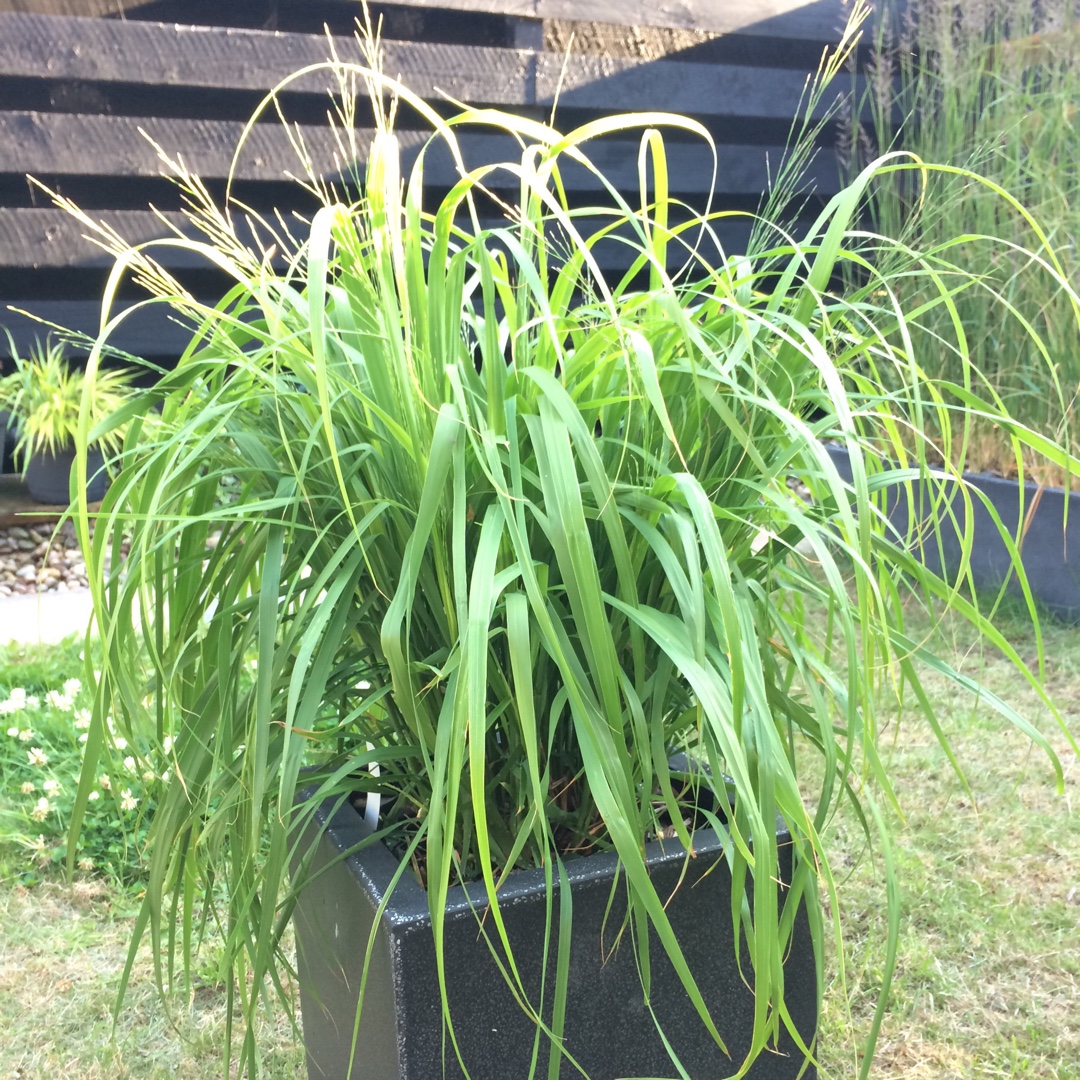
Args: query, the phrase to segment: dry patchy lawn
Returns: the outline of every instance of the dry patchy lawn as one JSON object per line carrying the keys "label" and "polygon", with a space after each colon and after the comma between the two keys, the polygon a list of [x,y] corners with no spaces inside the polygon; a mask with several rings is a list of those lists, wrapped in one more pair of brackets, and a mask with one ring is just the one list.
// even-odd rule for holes
{"label": "dry patchy lawn", "polygon": [[[190,1000],[174,999],[167,1008],[156,992],[148,951],[141,951],[119,1023],[113,1031],[112,1012],[132,922],[130,911],[117,911],[115,897],[101,885],[77,884],[72,888],[46,883],[31,889],[6,887],[0,895],[0,1075],[6,1080],[208,1080],[221,1075],[225,1022],[225,996],[210,984],[197,989]],[[280,1080],[304,1077],[303,1057],[285,1021],[265,1030],[267,1077]]]}
{"label": "dry patchy lawn", "polygon": [[[972,789],[966,794],[928,726],[912,714],[885,732],[889,765],[905,815],[895,826],[895,856],[902,883],[903,918],[898,968],[871,1076],[885,1080],[950,1080],[962,1078],[1030,1078],[1069,1080],[1080,1078],[1080,764],[1064,736],[1047,719],[1039,725],[1063,760],[1065,795],[1057,795],[1048,759],[987,706],[934,677],[927,683]],[[874,861],[863,857],[862,837],[853,821],[841,818],[832,841],[837,865],[852,867],[840,897],[853,997],[853,1035],[836,992],[828,996],[822,1030],[825,1075],[846,1078],[855,1073],[857,1035],[868,1030],[882,970],[885,898]],[[1047,626],[1048,685],[1075,731],[1080,731],[1080,635],[1076,630]],[[961,638],[951,641],[957,663],[1034,719],[1046,716],[1037,699],[992,649],[974,650]],[[1019,622],[1007,625],[1011,642],[1034,662],[1032,633]]]}

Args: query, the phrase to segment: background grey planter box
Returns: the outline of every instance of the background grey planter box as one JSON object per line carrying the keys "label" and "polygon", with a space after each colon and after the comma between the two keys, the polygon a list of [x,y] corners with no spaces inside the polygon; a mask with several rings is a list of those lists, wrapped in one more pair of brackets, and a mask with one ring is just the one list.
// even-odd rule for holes
{"label": "background grey planter box", "polygon": [[[70,500],[70,473],[75,460],[76,452],[74,448],[67,448],[54,455],[43,452],[32,455],[26,465],[26,484],[31,497],[41,504],[68,506]],[[103,459],[100,450],[91,449],[88,454],[87,469],[87,497],[89,502],[99,502],[104,496],[108,483],[103,467]]]}
{"label": "background grey planter box", "polygon": [[[1029,483],[1023,486],[1023,517],[1028,520],[1021,547],[1022,561],[1032,594],[1042,607],[1069,622],[1080,622],[1080,495]],[[971,576],[976,587],[996,593],[1008,579],[1008,591],[1018,596],[1024,595],[1014,573],[1010,578],[1011,559],[1006,545],[985,503],[972,491],[971,510],[974,541],[970,555]],[[943,504],[940,511],[940,540],[928,526],[914,539],[912,549],[929,569],[954,575],[961,564],[960,534],[948,518]],[[990,475],[966,473],[963,477],[972,487],[985,494],[1012,538],[1016,537],[1021,520],[1021,485],[1016,481]],[[908,502],[902,487],[891,489],[887,501],[888,516],[899,537],[906,535],[908,524]],[[847,450],[838,446],[826,446],[843,479],[850,481],[851,473]],[[928,487],[912,484],[916,512],[925,524],[930,505]],[[966,522],[963,497],[957,492],[952,498],[952,510],[962,528]]]}
{"label": "background grey planter box", "polygon": [[[353,1072],[347,1074],[356,1000],[364,953],[377,908],[397,867],[397,859],[378,843],[340,862],[302,892],[295,918],[304,1035],[310,1080],[458,1080],[462,1074],[448,1041],[443,1073],[443,1026],[426,894],[409,872],[402,876],[377,928]],[[573,924],[565,1044],[594,1080],[633,1076],[676,1076],[645,1004],[629,934],[605,964],[601,952],[601,930],[617,863],[613,855],[602,854],[567,862],[573,897]],[[516,1005],[483,940],[464,888],[451,888],[444,938],[451,1011],[463,1056],[474,1080],[524,1080],[528,1073],[535,1028]],[[729,876],[717,838],[709,829],[695,833],[696,856],[668,910],[694,975],[737,1066],[749,1045],[754,1000],[734,963]],[[728,1076],[735,1069],[707,1035],[655,937],[650,943],[653,1009],[692,1078]],[[535,1003],[539,995],[545,915],[543,871],[515,872],[500,891],[501,906],[521,974]],[[818,1008],[815,964],[805,914],[800,911],[786,970],[787,1003],[807,1044],[815,1028]],[[369,833],[357,811],[327,802],[320,811],[323,821],[333,814],[310,872],[315,873]],[[661,897],[670,894],[683,870],[683,848],[675,841],[647,845],[651,872]],[[755,1080],[794,1080],[803,1064],[802,1055],[789,1043],[785,1054],[763,1053],[748,1075]],[[619,886],[604,940],[609,949],[624,910]],[[542,1039],[537,1077],[546,1078],[547,1045]],[[546,992],[550,1003],[556,940],[554,932]],[[781,849],[782,874],[790,874],[790,846]],[[564,1061],[560,1077],[581,1075]],[[483,889],[471,889],[479,911]]]}

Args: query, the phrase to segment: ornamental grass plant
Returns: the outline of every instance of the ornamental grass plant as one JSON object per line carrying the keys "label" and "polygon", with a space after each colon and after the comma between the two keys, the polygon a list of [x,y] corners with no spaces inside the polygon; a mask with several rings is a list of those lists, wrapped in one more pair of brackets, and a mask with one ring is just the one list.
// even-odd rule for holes
{"label": "ornamental grass plant", "polygon": [[[871,158],[897,146],[925,161],[953,168],[926,173],[896,172],[878,177],[867,205],[876,231],[908,240],[956,284],[955,315],[962,325],[967,348],[958,349],[952,311],[939,304],[919,318],[911,346],[927,377],[961,383],[970,358],[985,382],[984,395],[998,395],[1011,415],[1075,451],[1079,440],[1075,415],[1080,387],[1080,347],[1072,298],[1038,259],[1041,242],[1031,223],[998,189],[1010,192],[1039,223],[1061,261],[1059,271],[1075,286],[1080,277],[1080,27],[1072,1],[992,0],[956,5],[939,0],[915,0],[889,9],[874,49],[866,102],[870,120],[855,136],[849,123],[841,126],[843,153],[854,177]],[[1013,476],[1019,468],[1007,428],[981,421],[956,465]],[[1029,451],[1020,457],[1028,475],[1055,486],[1079,486],[1057,464]],[[938,289],[925,274],[895,285],[909,311],[934,298]]]}
{"label": "ornamental grass plant", "polygon": [[[0,406],[10,412],[17,428],[16,454],[22,457],[24,471],[29,458],[36,454],[55,456],[73,447],[79,427],[81,413],[85,412],[90,430],[94,430],[100,422],[112,416],[131,396],[132,371],[117,368],[97,371],[91,383],[86,381],[82,369],[68,361],[64,344],[53,340],[37,343],[27,357],[20,356],[8,336],[15,370],[0,379]],[[118,450],[122,433],[114,427],[108,427],[99,435],[95,432],[95,446],[110,452]]]}
{"label": "ornamental grass plant", "polygon": [[[543,867],[550,892],[568,860],[615,851],[639,960],[665,953],[683,980],[689,1007],[722,1043],[725,1018],[698,990],[643,862],[646,839],[671,832],[691,852],[694,810],[725,834],[735,916],[756,987],[752,1058],[788,1029],[783,964],[797,907],[805,907],[819,960],[840,923],[825,921],[820,895],[837,890],[825,840],[839,803],[854,805],[889,882],[889,942],[871,1048],[887,997],[901,910],[882,807],[901,805],[879,748],[880,693],[917,703],[912,717],[949,746],[919,679],[924,668],[951,679],[1033,739],[1061,782],[1061,761],[1038,727],[905,632],[904,599],[953,610],[1003,652],[1064,727],[1040,680],[1042,656],[1021,657],[962,586],[929,573],[888,530],[882,509],[889,491],[909,492],[931,454],[926,417],[961,439],[988,417],[1065,468],[1072,459],[967,381],[948,387],[920,370],[902,345],[914,317],[899,301],[897,282],[927,269],[917,252],[890,278],[875,272],[869,249],[887,244],[855,228],[876,164],[829,202],[805,239],[792,241],[769,214],[747,256],[725,256],[714,231],[721,213],[696,213],[669,198],[663,128],[712,142],[695,121],[663,113],[608,117],[572,131],[486,108],[444,116],[379,70],[377,41],[368,40],[364,65],[333,58],[292,78],[324,71],[334,82],[342,175],[303,181],[322,204],[307,225],[250,218],[265,247],[240,240],[232,217],[175,161],[200,242],[182,237],[128,248],[102,227],[117,255],[87,380],[115,324],[110,300],[128,272],[197,330],[179,362],[150,393],[161,411],[152,425],[121,409],[114,423],[127,425],[116,477],[90,530],[85,501],[79,513],[104,656],[72,827],[77,833],[111,732],[151,731],[151,753],[167,753],[169,773],[151,825],[147,893],[131,949],[149,935],[163,981],[189,970],[205,917],[224,928],[223,961],[246,1025],[233,1066],[256,1073],[258,1000],[290,967],[281,940],[305,881],[306,827],[322,800],[381,795],[378,831],[427,887],[444,1002],[448,972],[438,944],[447,889],[463,879],[485,883],[487,935],[540,1038],[556,1038],[548,1076],[560,1075],[557,1016],[566,967],[559,958],[554,1014],[523,992],[503,927],[497,885],[516,868]],[[203,256],[235,282],[216,307],[202,306],[163,270],[155,248],[170,245]],[[590,162],[590,147],[609,136],[639,137],[640,192],[619,193]],[[433,208],[425,202],[424,162],[437,145],[459,162],[460,180]],[[405,108],[431,127],[432,142],[403,173],[394,119]],[[507,160],[467,169],[458,134],[477,129],[506,137]],[[569,205],[559,176],[569,166],[593,171],[604,191],[593,206]],[[778,884],[777,814],[791,832],[795,867],[787,888]],[[366,88],[376,132],[360,153],[355,85]],[[850,449],[854,483],[843,483],[820,440],[839,440]],[[821,761],[809,800],[800,786],[799,754],[808,748]],[[842,296],[831,290],[846,264],[864,267],[868,282]],[[631,255],[628,270],[606,274],[600,259],[611,246]],[[105,555],[130,537],[130,555],[109,574]],[[956,313],[956,289],[942,284],[932,304]],[[454,1017],[444,1010],[448,1055],[456,1052]],[[673,772],[677,751],[701,767]],[[810,488],[812,503],[794,494],[791,477]],[[128,661],[144,651],[150,678]],[[849,33],[826,78],[854,44]]]}

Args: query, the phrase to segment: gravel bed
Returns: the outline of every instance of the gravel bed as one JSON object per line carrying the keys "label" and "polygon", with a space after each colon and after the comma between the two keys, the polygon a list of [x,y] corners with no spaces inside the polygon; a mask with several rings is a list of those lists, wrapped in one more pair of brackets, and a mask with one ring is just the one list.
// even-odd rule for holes
{"label": "gravel bed", "polygon": [[[63,592],[88,588],[87,569],[76,539],[73,522],[67,521],[57,528],[48,523],[0,528],[0,597],[50,591]],[[803,500],[809,501],[809,490],[792,476],[787,483]]]}
{"label": "gravel bed", "polygon": [[75,535],[73,522],[68,521],[58,528],[48,523],[0,528],[0,597],[49,591],[68,591],[88,588],[87,569]]}

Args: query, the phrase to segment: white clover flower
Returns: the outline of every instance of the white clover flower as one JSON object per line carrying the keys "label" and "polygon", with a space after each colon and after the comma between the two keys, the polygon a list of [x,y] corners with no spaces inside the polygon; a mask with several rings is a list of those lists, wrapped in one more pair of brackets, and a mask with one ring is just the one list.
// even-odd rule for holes
{"label": "white clover flower", "polygon": [[72,697],[57,691],[51,690],[46,693],[46,698],[47,704],[56,709],[63,712],[68,712],[72,710],[74,705]]}
{"label": "white clover flower", "polygon": [[92,802],[97,801],[100,797],[100,792],[96,790],[92,790],[89,794],[88,801]]}
{"label": "white clover flower", "polygon": [[16,710],[10,701],[6,701],[0,702],[0,715],[9,715]]}
{"label": "white clover flower", "polygon": [[30,816],[34,820],[40,822],[45,820],[52,809],[52,805],[47,797],[41,797],[38,801]]}
{"label": "white clover flower", "polygon": [[25,689],[20,687],[15,687],[10,690],[8,699],[6,704],[13,710],[22,709],[26,704],[28,699]]}
{"label": "white clover flower", "polygon": [[20,729],[16,726],[12,726],[7,729],[7,734],[9,737],[16,738],[20,735]]}
{"label": "white clover flower", "polygon": [[30,794],[34,792],[35,788],[34,784],[28,781],[21,784],[21,793],[25,795]]}
{"label": "white clover flower", "polygon": [[106,774],[104,774],[99,777],[99,785],[105,790],[111,790],[111,782],[110,777]]}
{"label": "white clover flower", "polygon": [[162,745],[163,753],[167,755],[171,753],[173,745],[173,740],[172,736],[167,735],[163,738]]}
{"label": "white clover flower", "polygon": [[42,749],[38,747],[32,747],[27,753],[28,761],[31,766],[43,766],[48,763],[48,757]]}
{"label": "white clover flower", "polygon": [[136,769],[136,762],[133,756],[128,756],[123,759],[123,766],[127,772],[134,772]]}
{"label": "white clover flower", "polygon": [[58,781],[52,777],[44,781],[42,785],[43,791],[48,795],[53,794],[59,790],[60,786]]}
{"label": "white clover flower", "polygon": [[28,695],[25,700],[25,708],[29,710],[37,709],[40,705],[40,697],[36,695]]}
{"label": "white clover flower", "polygon": [[30,728],[20,731],[18,736],[20,741],[27,742],[32,741],[34,737],[34,732]]}
{"label": "white clover flower", "polygon": [[116,737],[114,741],[115,748],[120,751],[127,749],[128,744],[125,738],[121,737]]}
{"label": "white clover flower", "polygon": [[76,697],[80,692],[82,688],[81,679],[74,677],[64,681],[63,688],[65,694],[72,698]]}
{"label": "white clover flower", "polygon": [[88,732],[84,732],[78,737],[78,742],[84,746],[88,740]]}
{"label": "white clover flower", "polygon": [[74,715],[74,727],[79,730],[85,730],[89,728],[92,718],[92,714],[90,710],[84,708],[75,710]]}
{"label": "white clover flower", "polygon": [[147,770],[142,773],[142,780],[146,783],[154,782],[157,778],[156,774],[151,770]]}
{"label": "white clover flower", "polygon": [[48,860],[47,846],[43,835],[39,834],[32,847],[38,859],[39,863],[45,864]]}
{"label": "white clover flower", "polygon": [[171,771],[167,768],[161,775],[161,781],[164,783],[168,783],[171,775]]}
{"label": "white clover flower", "polygon": [[125,811],[135,810],[138,804],[130,789],[124,789],[121,793],[121,809]]}
{"label": "white clover flower", "polygon": [[79,859],[77,864],[79,869],[84,872],[88,872],[94,869],[94,863],[92,859],[88,857],[84,857]]}

